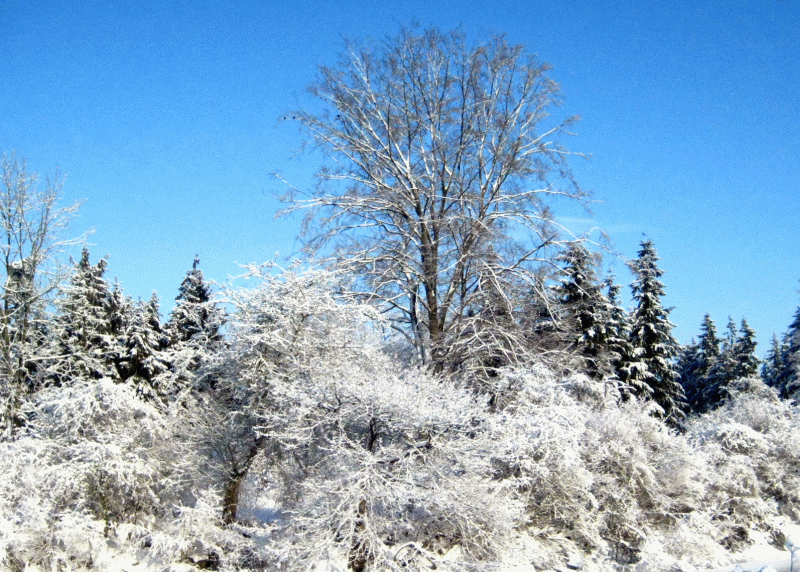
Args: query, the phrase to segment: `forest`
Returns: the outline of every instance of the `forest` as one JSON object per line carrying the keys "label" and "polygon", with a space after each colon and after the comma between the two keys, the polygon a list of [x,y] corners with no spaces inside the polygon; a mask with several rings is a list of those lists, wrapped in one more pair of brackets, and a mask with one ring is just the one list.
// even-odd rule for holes
{"label": "forest", "polygon": [[205,280],[199,255],[188,265],[171,310],[162,316],[159,297],[135,301],[106,276],[107,263],[69,230],[81,204],[63,205],[60,176],[40,177],[14,152],[3,153],[0,204],[3,261],[0,315],[0,568],[13,571],[110,570],[339,570],[368,571],[455,570],[711,570],[742,561],[754,546],[793,558],[800,515],[800,307],[781,338],[775,337],[764,360],[757,359],[755,333],[744,319],[720,329],[706,314],[696,340],[682,346],[673,338],[656,244],[644,239],[630,268],[630,308],[615,277],[602,275],[603,246],[587,237],[573,236],[555,222],[554,199],[582,204],[588,197],[572,176],[562,139],[573,120],[554,121],[559,88],[547,75],[548,67],[502,37],[472,46],[462,33],[408,28],[381,45],[349,43],[337,68],[322,67],[309,92],[321,102],[320,111],[294,110],[284,120],[297,123],[308,145],[326,156],[313,189],[295,189],[287,181],[287,212],[303,212],[305,256],[289,262],[245,266],[241,276],[223,285]]}

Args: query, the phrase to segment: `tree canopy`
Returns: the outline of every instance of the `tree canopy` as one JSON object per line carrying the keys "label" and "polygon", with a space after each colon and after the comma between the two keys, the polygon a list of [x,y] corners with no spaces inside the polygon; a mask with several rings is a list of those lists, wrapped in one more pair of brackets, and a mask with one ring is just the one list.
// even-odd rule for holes
{"label": "tree canopy", "polygon": [[320,113],[300,111],[293,113],[312,142],[332,160],[318,172],[318,187],[307,196],[293,191],[286,197],[292,204],[290,210],[309,207],[305,229],[308,248],[349,266],[358,277],[361,290],[392,313],[395,326],[411,340],[421,361],[440,368],[461,358],[449,355],[459,338],[474,332],[474,322],[468,319],[473,303],[488,280],[499,284],[527,278],[526,274],[559,240],[547,198],[558,196],[581,201],[585,196],[573,178],[566,160],[571,153],[558,140],[575,118],[558,121],[551,114],[560,101],[558,85],[547,76],[548,67],[501,36],[471,47],[462,33],[411,28],[383,42],[360,46],[350,42],[338,65],[320,68],[319,77],[308,89],[324,106]]}

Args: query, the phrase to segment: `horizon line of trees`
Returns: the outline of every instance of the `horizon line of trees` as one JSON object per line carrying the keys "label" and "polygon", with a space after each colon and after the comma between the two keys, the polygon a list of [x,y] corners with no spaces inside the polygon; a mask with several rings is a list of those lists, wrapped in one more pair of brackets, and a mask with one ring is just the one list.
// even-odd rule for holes
{"label": "horizon line of trees", "polygon": [[[515,354],[474,337],[469,372],[465,363],[449,372],[454,375],[467,374],[473,383],[491,378],[503,367],[520,363],[522,354],[537,356],[545,362],[582,371],[591,378],[615,384],[627,396],[653,401],[655,415],[678,422],[686,413],[702,413],[721,405],[737,380],[758,375],[784,399],[797,398],[798,332],[800,328],[800,310],[781,341],[776,337],[764,362],[755,357],[755,333],[744,318],[738,329],[730,317],[725,338],[720,339],[711,316],[704,316],[699,340],[680,346],[670,334],[669,310],[660,306],[663,287],[652,241],[647,240],[630,267],[636,278],[630,287],[636,306],[628,312],[619,305],[620,286],[612,278],[598,279],[599,256],[579,242],[572,243],[555,259],[560,263],[556,281],[543,291],[548,296],[523,302],[528,315],[512,317],[494,298],[479,310],[485,330],[502,327],[528,328],[529,350],[515,349]],[[135,384],[139,394],[149,399],[164,400],[184,388],[179,383],[188,371],[199,370],[201,360],[215,361],[207,354],[223,347],[226,312],[199,270],[197,257],[180,286],[175,307],[165,322],[161,320],[158,296],[136,301],[125,295],[118,281],[111,286],[104,277],[108,257],[92,265],[88,248],[84,246],[68,280],[57,289],[57,296],[27,308],[36,319],[36,334],[14,347],[14,321],[8,319],[4,349],[6,355],[25,356],[22,372],[15,370],[23,396],[48,385],[65,385],[76,379],[110,379]],[[20,289],[18,275],[10,274],[6,281],[3,298],[13,317],[19,298],[36,299],[35,293],[27,294]],[[6,437],[25,420],[12,415],[6,421]],[[11,395],[7,376],[3,388]]]}
{"label": "horizon line of trees", "polygon": [[[637,258],[627,264],[635,277],[630,289],[635,306],[628,312],[620,304],[620,288],[612,277],[598,278],[601,256],[588,250],[584,242],[576,239],[559,249],[548,272],[537,274],[535,283],[501,278],[503,273],[478,276],[473,298],[456,335],[448,337],[448,351],[419,351],[420,340],[409,339],[402,358],[408,363],[417,362],[435,372],[464,380],[482,392],[502,368],[539,360],[559,368],[584,371],[589,377],[616,385],[626,396],[651,401],[656,416],[677,424],[687,413],[701,413],[721,405],[736,380],[758,374],[784,398],[796,398],[799,387],[798,368],[800,357],[800,309],[781,342],[776,336],[763,364],[755,355],[755,334],[744,319],[738,329],[730,318],[725,338],[719,339],[711,316],[705,315],[698,340],[681,347],[671,334],[670,310],[661,305],[664,288],[653,241],[643,241]],[[28,173],[24,161],[4,154],[3,211],[6,235],[1,347],[4,436],[8,439],[23,421],[20,412],[25,398],[46,385],[67,384],[74,378],[110,378],[136,384],[140,394],[165,400],[167,394],[178,390],[188,371],[199,369],[204,353],[223,347],[225,314],[195,262],[183,281],[170,317],[162,324],[157,294],[146,301],[132,301],[117,282],[111,286],[104,277],[107,259],[91,264],[85,245],[80,259],[69,267],[57,264],[56,253],[77,243],[60,237],[78,204],[62,210],[57,209],[60,185],[56,177],[39,190],[37,175]],[[340,287],[362,299],[350,279]]]}

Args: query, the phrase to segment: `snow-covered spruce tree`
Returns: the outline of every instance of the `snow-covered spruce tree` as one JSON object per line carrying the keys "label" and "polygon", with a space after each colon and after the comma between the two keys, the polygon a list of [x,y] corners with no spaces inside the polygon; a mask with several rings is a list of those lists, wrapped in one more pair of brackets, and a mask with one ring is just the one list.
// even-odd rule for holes
{"label": "snow-covered spruce tree", "polygon": [[687,406],[689,411],[696,412],[702,412],[708,409],[714,404],[718,404],[722,398],[718,385],[710,385],[709,374],[719,359],[720,349],[715,325],[709,314],[706,314],[701,325],[701,331],[698,342],[690,344],[683,349],[678,359],[677,368],[679,375],[679,381],[684,391]]}
{"label": "snow-covered spruce tree", "polygon": [[736,343],[737,335],[736,325],[732,317],[729,316],[726,335],[721,341],[721,345],[719,354],[716,360],[712,363],[708,373],[709,383],[718,387],[718,391],[721,396],[724,392],[724,388],[734,377],[734,372],[736,368],[736,362],[734,356],[733,349]]}
{"label": "snow-covered spruce tree", "polygon": [[784,336],[781,349],[779,369],[776,373],[772,384],[778,391],[781,397],[785,399],[795,399],[800,397],[800,306],[796,312],[787,332]]}
{"label": "snow-covered spruce tree", "polygon": [[222,340],[221,327],[225,324],[224,312],[213,299],[213,292],[210,284],[205,281],[202,271],[198,269],[199,260],[196,256],[191,270],[187,272],[179,288],[179,293],[176,299],[176,305],[171,313],[166,325],[166,329],[170,334],[174,342],[181,342],[198,341],[205,345],[213,345],[218,343]]}
{"label": "snow-covered spruce tree", "polygon": [[203,366],[208,365],[213,353],[218,350],[223,342],[222,328],[226,321],[225,312],[214,299],[211,285],[206,282],[199,267],[199,258],[195,257],[192,269],[188,271],[179,288],[176,305],[163,329],[169,339],[169,345],[167,352],[173,375],[175,388],[188,384],[193,387],[214,384],[213,368]]}
{"label": "snow-covered spruce tree", "polygon": [[755,334],[743,318],[738,333],[733,319],[729,318],[726,337],[722,342],[722,346],[715,360],[709,364],[708,370],[704,377],[704,388],[701,398],[700,410],[704,411],[719,406],[724,399],[728,397],[731,385],[739,379],[756,375],[759,362],[754,353],[756,345]]}
{"label": "snow-covered spruce tree", "polygon": [[126,328],[122,335],[120,351],[116,365],[120,379],[135,386],[139,395],[148,400],[162,400],[170,390],[163,386],[169,370],[169,364],[163,351],[168,343],[168,337],[164,334],[160,320],[158,295],[154,292],[150,300],[134,304],[126,321]]}
{"label": "snow-covered spruce tree", "polygon": [[761,377],[766,385],[772,387],[776,387],[776,383],[778,374],[783,371],[783,364],[782,359],[783,351],[783,347],[776,334],[773,334],[772,342],[770,348],[767,353],[761,368]]}
{"label": "snow-covered spruce tree", "polygon": [[755,355],[755,349],[757,345],[755,338],[755,332],[749,325],[745,319],[742,319],[737,338],[732,349],[733,358],[735,363],[733,374],[733,380],[757,375],[761,361]]}
{"label": "snow-covered spruce tree", "polygon": [[720,343],[717,337],[716,327],[709,314],[706,314],[701,325],[701,331],[698,342],[701,355],[701,361],[699,362],[697,371],[699,375],[703,376],[707,375],[720,355]]}
{"label": "snow-covered spruce tree", "polygon": [[651,239],[642,242],[637,259],[630,262],[629,266],[636,278],[631,287],[636,306],[633,313],[631,323],[631,343],[634,349],[634,358],[639,361],[631,367],[630,375],[626,379],[634,394],[639,397],[651,399],[658,408],[656,414],[665,419],[674,419],[683,417],[682,406],[684,397],[682,389],[676,378],[677,374],[672,359],[676,356],[679,346],[671,332],[673,325],[668,318],[670,310],[662,306],[661,298],[664,294],[664,286],[659,280],[663,273],[656,264],[659,259]]}
{"label": "snow-covered spruce tree", "polygon": [[676,361],[676,370],[677,378],[684,392],[685,402],[685,410],[687,414],[696,411],[701,401],[702,391],[704,386],[701,379],[696,374],[702,357],[698,343],[693,339],[688,343],[680,348]]}
{"label": "snow-covered spruce tree", "polygon": [[611,333],[608,329],[608,317],[604,312],[610,306],[602,291],[596,275],[597,260],[593,256],[580,242],[573,242],[555,259],[563,264],[560,280],[553,288],[558,302],[557,310],[560,328],[566,351],[575,353],[582,362],[578,367],[592,378],[599,378],[609,371],[607,344]]}
{"label": "snow-covered spruce tree", "polygon": [[67,384],[80,379],[117,378],[117,372],[114,364],[119,351],[119,338],[123,321],[121,313],[125,310],[119,307],[104,277],[107,259],[103,258],[95,265],[90,264],[90,254],[88,248],[84,247],[79,261],[75,264],[73,273],[56,303],[58,311],[53,327],[54,347],[53,354],[59,356],[51,362],[49,376],[54,383]]}
{"label": "snow-covered spruce tree", "polygon": [[614,277],[610,276],[605,280],[606,290],[606,301],[607,305],[603,313],[606,318],[606,327],[608,334],[606,344],[611,372],[623,385],[627,385],[627,374],[630,370],[629,364],[633,359],[633,347],[630,342],[630,331],[631,327],[628,314],[622,306],[619,298],[620,286],[614,282]]}

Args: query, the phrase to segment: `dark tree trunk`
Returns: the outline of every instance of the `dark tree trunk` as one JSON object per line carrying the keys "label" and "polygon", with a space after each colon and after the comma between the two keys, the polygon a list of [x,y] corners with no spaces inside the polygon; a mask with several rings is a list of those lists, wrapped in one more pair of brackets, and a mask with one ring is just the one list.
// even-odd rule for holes
{"label": "dark tree trunk", "polygon": [[235,463],[233,468],[228,475],[228,481],[226,485],[223,500],[223,511],[222,518],[224,524],[228,525],[235,522],[238,510],[241,485],[247,475],[252,462],[260,451],[265,447],[268,441],[266,437],[263,436],[256,439],[244,458],[241,463]]}
{"label": "dark tree trunk", "polygon": [[223,513],[222,518],[224,524],[228,525],[235,522],[239,503],[239,496],[241,484],[247,474],[247,469],[230,474],[228,482],[226,486],[223,501]]}

